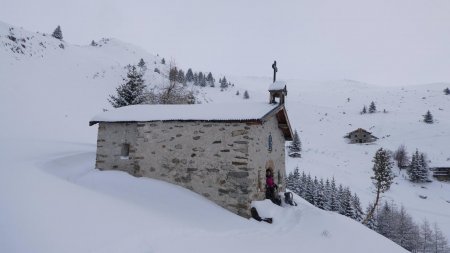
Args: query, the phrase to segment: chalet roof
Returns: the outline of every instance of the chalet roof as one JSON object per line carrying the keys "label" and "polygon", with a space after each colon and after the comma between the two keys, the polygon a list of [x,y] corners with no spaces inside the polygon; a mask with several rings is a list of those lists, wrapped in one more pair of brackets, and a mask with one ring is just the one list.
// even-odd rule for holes
{"label": "chalet roof", "polygon": [[286,88],[286,82],[282,81],[276,81],[274,82],[270,85],[268,90],[270,91],[274,91],[285,90]]}
{"label": "chalet roof", "polygon": [[365,130],[366,129],[359,128],[355,130],[350,132],[349,134],[356,133],[363,133],[372,134],[372,133]]}

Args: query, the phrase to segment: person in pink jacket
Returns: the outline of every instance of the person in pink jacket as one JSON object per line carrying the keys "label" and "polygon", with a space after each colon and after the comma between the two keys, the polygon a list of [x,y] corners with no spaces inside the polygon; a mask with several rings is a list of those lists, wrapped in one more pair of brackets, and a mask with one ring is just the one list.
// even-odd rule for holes
{"label": "person in pink jacket", "polygon": [[267,169],[266,172],[266,199],[271,199],[272,201],[275,197],[275,189],[277,189],[278,188],[276,184],[274,182],[273,174],[271,169]]}

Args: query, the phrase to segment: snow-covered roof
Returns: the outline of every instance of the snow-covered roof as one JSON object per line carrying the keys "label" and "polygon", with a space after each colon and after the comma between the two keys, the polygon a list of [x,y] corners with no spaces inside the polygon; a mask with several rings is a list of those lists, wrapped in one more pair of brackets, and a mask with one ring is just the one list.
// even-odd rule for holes
{"label": "snow-covered roof", "polygon": [[157,121],[189,121],[193,120],[204,121],[240,121],[259,120],[275,109],[280,106],[261,102],[259,103],[236,103],[232,104],[228,103],[198,104],[188,105],[134,105],[117,108],[110,111],[104,112],[94,116],[90,122],[91,125],[100,122],[134,122]]}
{"label": "snow-covered roof", "polygon": [[359,133],[363,133],[372,134],[372,133],[367,131],[367,130],[360,128],[359,128],[355,130],[350,132],[349,134],[359,132]]}
{"label": "snow-covered roof", "polygon": [[272,83],[269,87],[269,91],[274,91],[281,90],[285,89],[286,85],[286,82],[282,81],[276,81]]}

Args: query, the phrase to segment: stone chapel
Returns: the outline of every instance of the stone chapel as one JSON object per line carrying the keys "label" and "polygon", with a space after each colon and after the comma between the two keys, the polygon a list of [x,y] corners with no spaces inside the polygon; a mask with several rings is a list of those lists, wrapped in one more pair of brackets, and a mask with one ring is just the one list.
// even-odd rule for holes
{"label": "stone chapel", "polygon": [[184,187],[201,195],[234,213],[246,217],[250,217],[251,201],[265,199],[265,176],[267,168],[272,170],[275,182],[279,187],[280,192],[285,192],[285,142],[292,140],[292,132],[284,102],[287,91],[285,82],[276,81],[269,86],[269,102],[250,102],[239,104],[152,105],[134,105],[119,108],[96,115],[88,124],[92,125],[98,124],[97,154],[95,167],[100,170],[120,170],[137,177],[146,177],[161,180]]}

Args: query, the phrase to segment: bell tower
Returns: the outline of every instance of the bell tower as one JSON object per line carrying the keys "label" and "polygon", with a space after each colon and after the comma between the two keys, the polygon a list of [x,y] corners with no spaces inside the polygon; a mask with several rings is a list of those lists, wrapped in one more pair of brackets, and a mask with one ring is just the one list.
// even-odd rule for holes
{"label": "bell tower", "polygon": [[269,87],[270,98],[269,103],[273,104],[277,104],[276,98],[279,98],[278,104],[284,104],[287,93],[286,83],[282,81],[276,81],[276,74],[278,70],[277,66],[276,65],[276,61],[272,64],[273,72],[273,82]]}

